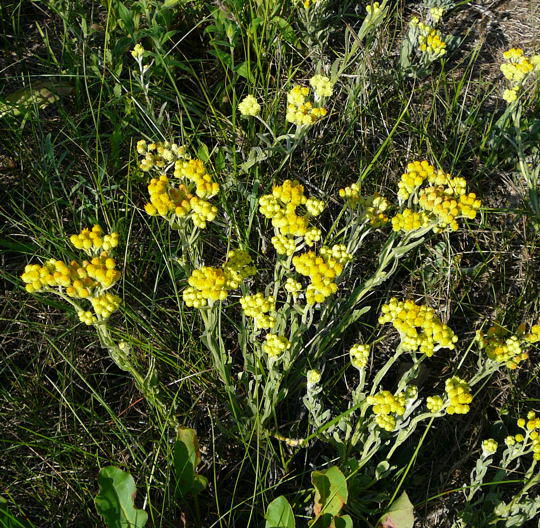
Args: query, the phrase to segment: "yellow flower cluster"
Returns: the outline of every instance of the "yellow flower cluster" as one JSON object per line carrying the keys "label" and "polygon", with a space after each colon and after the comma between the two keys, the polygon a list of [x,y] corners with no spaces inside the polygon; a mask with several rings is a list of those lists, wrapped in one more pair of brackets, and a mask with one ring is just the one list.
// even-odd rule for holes
{"label": "yellow flower cluster", "polygon": [[[312,198],[307,198],[304,192],[304,187],[298,181],[285,180],[282,185],[274,186],[271,194],[261,196],[259,200],[259,210],[266,218],[271,219],[273,227],[278,231],[271,241],[278,254],[291,255],[296,251],[297,247],[294,237],[303,237],[306,244],[310,247],[321,238],[321,231],[317,228],[309,225],[309,219],[319,215],[323,212],[325,205],[323,201]],[[305,210],[304,214],[297,209],[301,207]]]}
{"label": "yellow flower cluster", "polygon": [[432,28],[425,28],[425,33],[421,33],[419,37],[419,50],[430,55],[432,59],[434,59],[446,54],[446,44],[442,38],[442,34],[439,30]]}
{"label": "yellow flower cluster", "polygon": [[446,380],[445,387],[449,402],[447,409],[447,414],[465,414],[469,412],[470,408],[468,404],[472,402],[473,398],[470,392],[470,387],[466,381],[456,376],[455,376]]}
{"label": "yellow flower cluster", "polygon": [[517,426],[524,430],[524,434],[509,435],[505,439],[505,444],[508,446],[512,446],[517,443],[522,444],[522,450],[526,452],[532,451],[534,460],[540,461],[540,416],[539,418],[533,410],[527,413],[527,419],[523,418],[517,419]]}
{"label": "yellow flower cluster", "polygon": [[200,198],[210,198],[216,195],[219,191],[219,184],[213,181],[212,177],[208,173],[202,161],[198,159],[192,159],[188,160],[179,160],[175,162],[174,175],[177,178],[183,178],[195,184],[195,194]]}
{"label": "yellow flower cluster", "polygon": [[50,260],[43,265],[27,265],[21,277],[26,284],[26,290],[31,293],[54,288],[59,288],[72,298],[87,298],[94,295],[95,291],[109,288],[120,278],[120,272],[115,269],[116,263],[114,259],[110,257],[107,252],[103,252],[98,257],[94,257],[90,262],[84,260],[81,265],[76,261],[72,261],[69,265],[61,261]]}
{"label": "yellow flower cluster", "polygon": [[[84,260],[80,263],[74,260],[67,264],[62,261],[52,259],[46,262],[43,266],[32,264],[26,266],[21,278],[26,285],[26,290],[31,293],[43,291],[49,291],[61,295],[65,295],[73,299],[89,299],[93,305],[97,318],[91,312],[80,309],[76,310],[80,320],[89,325],[108,318],[118,308],[120,301],[119,297],[104,292],[117,282],[122,274],[116,268],[116,262],[107,251],[103,251],[98,255],[93,257],[90,261]],[[75,247],[90,252],[105,247],[113,248],[118,245],[118,235],[114,233],[105,236],[99,226],[94,226],[93,230],[85,229],[78,235],[72,235],[71,240]],[[105,299],[109,302],[105,308],[100,301]]]}
{"label": "yellow flower cluster", "polygon": [[160,170],[170,165],[179,159],[183,159],[187,156],[185,147],[181,145],[173,143],[167,141],[163,142],[148,143],[142,139],[137,142],[137,151],[143,158],[140,162],[139,167],[145,172],[155,169]]}
{"label": "yellow flower cluster", "polygon": [[100,225],[94,225],[91,229],[85,228],[78,234],[70,235],[70,241],[76,249],[83,250],[90,255],[94,254],[101,250],[108,251],[118,246],[119,237],[118,233],[114,232],[107,235],[103,235],[103,231]]}
{"label": "yellow flower cluster", "polygon": [[95,324],[97,321],[97,319],[92,312],[89,311],[79,310],[78,309],[77,313],[79,320],[85,324],[89,326]]}
{"label": "yellow flower cluster", "polygon": [[534,325],[528,335],[519,330],[515,335],[509,335],[502,327],[498,326],[491,327],[484,336],[479,330],[476,335],[480,348],[485,350],[486,355],[491,359],[498,362],[503,363],[510,369],[516,369],[522,361],[528,360],[528,354],[522,347],[540,340],[540,325]]}
{"label": "yellow flower cluster", "polygon": [[262,350],[270,357],[276,358],[280,356],[283,352],[289,349],[291,345],[290,341],[285,337],[270,333],[265,336],[265,342],[262,346]]}
{"label": "yellow flower cluster", "polygon": [[484,456],[490,455],[495,453],[497,451],[498,447],[498,442],[491,438],[487,439],[482,442],[482,451]]}
{"label": "yellow flower cluster", "polygon": [[297,4],[301,4],[305,9],[309,9],[312,5],[317,3],[318,0],[295,0],[293,1]]}
{"label": "yellow flower cluster", "polygon": [[213,302],[226,299],[230,291],[238,288],[243,281],[256,273],[256,269],[252,266],[252,262],[251,258],[247,252],[242,250],[233,250],[228,253],[226,263],[220,268],[205,266],[193,271],[188,281],[189,287],[184,290],[183,295],[183,299],[188,307],[202,308],[208,304],[208,301]]}
{"label": "yellow flower cluster", "polygon": [[103,319],[107,319],[113,313],[117,310],[119,306],[121,301],[120,297],[107,292],[101,295],[91,298],[90,300],[94,309],[95,313]]}
{"label": "yellow flower cluster", "polygon": [[309,82],[314,91],[317,98],[331,97],[333,93],[334,82],[333,84],[328,77],[319,74],[312,77]]}
{"label": "yellow flower cluster", "polygon": [[287,278],[284,287],[286,291],[294,295],[301,291],[302,287],[302,284],[298,281],[292,278]]}
{"label": "yellow flower cluster", "polygon": [[426,402],[427,407],[430,412],[435,413],[439,412],[443,407],[444,406],[444,402],[442,397],[437,395],[438,396],[433,396],[427,397]]}
{"label": "yellow flower cluster", "polygon": [[137,43],[131,51],[131,55],[137,60],[139,60],[143,55],[145,51],[143,46],[139,43]]}
{"label": "yellow flower cluster", "polygon": [[[456,177],[436,169],[425,160],[408,163],[406,171],[401,177],[398,187],[398,196],[401,201],[407,200],[412,194],[414,203],[420,205],[421,211],[417,212],[407,208],[402,213],[398,213],[392,220],[394,231],[412,231],[433,223],[435,231],[441,231],[445,229],[458,230],[457,218],[462,217],[474,219],[481,204],[474,193],[466,193],[466,180],[460,177]],[[425,188],[418,190],[424,183],[431,184]]]}
{"label": "yellow flower cluster", "polygon": [[317,384],[319,383],[321,379],[321,375],[320,371],[314,370],[309,370],[306,374],[307,382],[308,386],[312,386]]}
{"label": "yellow flower cluster", "polygon": [[444,8],[440,7],[434,7],[429,9],[429,14],[434,23],[437,24],[441,19],[444,13]]}
{"label": "yellow flower cluster", "polygon": [[452,330],[437,317],[433,309],[427,306],[418,306],[411,300],[402,301],[392,298],[389,303],[382,306],[382,313],[379,319],[379,324],[391,323],[400,334],[402,348],[407,351],[419,351],[429,357],[441,348],[454,349],[457,338]]}
{"label": "yellow flower cluster", "polygon": [[390,220],[385,213],[390,204],[385,198],[376,193],[373,195],[361,196],[360,192],[360,188],[358,184],[354,183],[349,186],[339,190],[339,196],[345,200],[345,205],[352,209],[359,209],[362,218],[368,221],[374,227],[381,227]]}
{"label": "yellow flower cluster", "polygon": [[314,304],[324,302],[326,298],[335,293],[338,289],[337,285],[334,281],[342,273],[344,265],[353,257],[346,250],[345,246],[341,245],[335,245],[331,248],[323,246],[318,256],[313,250],[293,258],[293,264],[297,272],[302,275],[310,278],[310,283],[306,289],[306,300],[307,304]]}
{"label": "yellow flower cluster", "polygon": [[[144,157],[140,163],[140,168],[144,171],[155,169],[163,171],[159,177],[151,179],[148,187],[150,202],[145,205],[145,212],[151,216],[160,216],[170,221],[181,219],[190,218],[194,225],[201,229],[206,228],[208,222],[214,221],[218,209],[207,200],[219,193],[219,184],[214,181],[205,168],[203,162],[198,159],[188,159],[184,147],[167,142],[147,144],[143,139],[137,143],[137,150]],[[174,166],[174,176],[184,181],[176,187],[164,171]]]}
{"label": "yellow flower cluster", "polygon": [[269,312],[275,312],[275,298],[271,296],[266,297],[261,293],[257,293],[253,295],[247,295],[240,298],[240,303],[242,307],[243,311],[246,316],[254,318],[256,328],[269,329],[273,327],[275,323],[275,317],[269,314]]}
{"label": "yellow flower cluster", "polygon": [[311,125],[327,114],[326,108],[322,107],[316,107],[309,101],[307,99],[310,93],[309,88],[301,85],[294,85],[287,95],[287,107],[286,120],[298,126],[306,126]]}
{"label": "yellow flower cluster", "polygon": [[381,7],[379,2],[374,2],[373,4],[369,4],[366,6],[366,10],[368,14],[368,15],[375,16],[381,13],[382,11]]}
{"label": "yellow flower cluster", "polygon": [[373,411],[375,415],[375,419],[378,426],[385,430],[390,432],[394,430],[396,425],[396,418],[392,415],[402,416],[405,412],[406,398],[405,394],[393,395],[390,391],[384,390],[367,397],[367,404],[373,406]]}
{"label": "yellow flower cluster", "polygon": [[360,369],[365,368],[368,362],[370,353],[370,345],[366,344],[356,344],[351,347],[350,352],[350,357],[351,363],[355,368]]}
{"label": "yellow flower cluster", "polygon": [[261,107],[257,100],[252,94],[247,96],[239,103],[238,108],[241,114],[245,116],[257,116],[260,112]]}
{"label": "yellow flower cluster", "polygon": [[[417,17],[413,17],[410,23],[410,27],[412,31],[413,38],[417,41],[418,49],[421,53],[425,55],[430,62],[446,54],[446,44],[442,36],[441,32],[430,25],[420,21]],[[437,22],[430,12],[435,23]]]}
{"label": "yellow flower cluster", "polygon": [[393,231],[401,231],[408,232],[415,231],[429,225],[429,217],[423,212],[416,212],[406,208],[402,213],[397,213],[392,219],[392,225]]}
{"label": "yellow flower cluster", "polygon": [[518,92],[523,85],[529,75],[533,70],[540,71],[540,55],[535,55],[529,59],[524,53],[523,49],[519,48],[512,48],[503,53],[505,62],[501,64],[500,69],[504,76],[510,83],[510,88],[504,90],[503,95],[503,99],[510,103],[516,100]]}

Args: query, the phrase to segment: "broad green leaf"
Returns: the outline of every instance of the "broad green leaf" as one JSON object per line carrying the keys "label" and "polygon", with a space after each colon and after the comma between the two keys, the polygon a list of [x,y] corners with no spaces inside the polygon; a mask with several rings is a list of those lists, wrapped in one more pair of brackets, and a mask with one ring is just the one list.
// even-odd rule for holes
{"label": "broad green leaf", "polygon": [[280,496],[270,503],[267,509],[265,517],[266,521],[265,528],[295,528],[296,525],[293,511],[286,497]]}
{"label": "broad green leaf", "polygon": [[245,78],[252,83],[256,81],[252,73],[252,69],[251,66],[250,61],[244,61],[235,68],[236,73],[241,76]]}
{"label": "broad green leaf", "polygon": [[72,86],[66,83],[58,82],[50,82],[45,81],[35,83],[31,86],[20,89],[10,94],[5,98],[5,102],[0,102],[0,118],[8,114],[19,115],[25,110],[29,109],[35,105],[42,109],[59,100],[60,96],[68,94],[73,90]]}
{"label": "broad green leaf", "polygon": [[343,506],[347,503],[348,497],[347,483],[345,477],[338,467],[334,466],[323,471],[314,471],[312,474],[312,482],[316,490],[314,504],[314,512],[315,516],[328,513],[332,515],[338,515]]}
{"label": "broad green leaf", "polygon": [[134,503],[136,488],[133,477],[127,472],[125,472],[114,466],[108,466],[101,470],[98,477],[100,492],[95,498],[95,502],[97,510],[103,517],[108,528],[143,528],[146,524],[149,515],[143,510],[135,508]]}
{"label": "broad green leaf", "polygon": [[389,509],[381,518],[376,528],[413,528],[414,522],[414,508],[407,495],[404,491],[396,501],[394,501]]}
{"label": "broad green leaf", "polygon": [[345,516],[335,517],[334,520],[335,528],[353,528],[354,526],[352,518],[348,515],[343,515]]}
{"label": "broad green leaf", "polygon": [[196,494],[203,490],[207,485],[207,478],[196,474],[196,469],[201,460],[197,435],[194,429],[179,427],[177,430],[177,439],[174,445],[174,464],[177,486],[177,492],[182,497],[189,493]]}

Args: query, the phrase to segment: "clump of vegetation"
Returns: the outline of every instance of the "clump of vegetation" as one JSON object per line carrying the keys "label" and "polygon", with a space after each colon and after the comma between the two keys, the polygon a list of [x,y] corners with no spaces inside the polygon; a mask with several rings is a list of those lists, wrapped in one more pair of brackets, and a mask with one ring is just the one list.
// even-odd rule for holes
{"label": "clump of vegetation", "polygon": [[[382,528],[524,526],[538,515],[540,423],[533,405],[538,399],[539,296],[537,290],[539,226],[537,151],[540,60],[517,46],[499,53],[501,78],[481,78],[481,54],[457,20],[469,7],[449,0],[431,0],[405,9],[384,1],[359,6],[354,2],[257,0],[224,2],[135,0],[92,6],[83,1],[26,1],[0,6],[17,38],[11,46],[15,55],[25,52],[24,32],[37,48],[33,64],[5,63],[13,72],[0,99],[0,117],[4,126],[0,170],[12,188],[0,211],[7,224],[5,278],[11,286],[4,305],[7,350],[0,400],[6,418],[6,477],[0,519],[6,526],[177,526],[263,526],[267,528],[376,526]],[[520,198],[511,202],[497,189],[509,170],[523,188]],[[444,524],[431,519],[444,510]],[[515,421],[521,432],[507,434]]]}

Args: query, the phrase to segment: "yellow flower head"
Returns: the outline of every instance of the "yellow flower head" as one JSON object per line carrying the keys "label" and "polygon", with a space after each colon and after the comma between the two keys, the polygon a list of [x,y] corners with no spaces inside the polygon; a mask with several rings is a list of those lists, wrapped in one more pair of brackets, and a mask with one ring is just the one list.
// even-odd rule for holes
{"label": "yellow flower head", "polygon": [[319,74],[312,77],[309,82],[315,93],[316,97],[321,98],[328,97],[332,97],[333,91],[334,83],[332,83],[328,77]]}
{"label": "yellow flower head", "polygon": [[258,328],[268,329],[273,327],[275,323],[275,317],[268,314],[275,311],[275,297],[265,297],[261,292],[253,295],[247,295],[240,298],[240,303],[242,307],[243,311],[246,316],[254,318],[255,326]]}
{"label": "yellow flower head", "polygon": [[131,55],[137,60],[139,60],[143,55],[145,51],[143,46],[141,44],[137,43],[131,52]]}
{"label": "yellow flower head", "polygon": [[402,301],[392,298],[389,303],[382,306],[382,313],[378,320],[380,324],[391,322],[401,336],[401,345],[404,350],[413,352],[417,350],[429,357],[441,348],[454,349],[457,338],[452,330],[437,317],[433,309],[427,306],[419,306],[410,300]]}
{"label": "yellow flower head", "polygon": [[351,363],[355,368],[360,369],[365,368],[369,360],[370,350],[370,345],[364,344],[355,344],[350,350],[350,357]]}
{"label": "yellow flower head", "polygon": [[[287,107],[286,120],[298,126],[305,126],[312,125],[327,113],[326,109],[322,107],[314,107],[312,103],[307,100],[310,92],[309,88],[301,85],[294,85],[287,95]],[[328,93],[328,85],[322,86],[320,80],[316,84],[322,88],[324,93]]]}
{"label": "yellow flower head", "polygon": [[278,358],[282,353],[290,348],[291,344],[287,338],[270,333],[265,336],[265,342],[262,346],[262,351],[272,358]]}
{"label": "yellow flower head", "polygon": [[447,409],[447,414],[465,414],[469,412],[470,408],[469,404],[472,402],[473,398],[468,383],[462,379],[456,376],[455,376],[446,380],[445,387],[449,402]]}
{"label": "yellow flower head", "polygon": [[373,406],[373,411],[375,415],[376,422],[378,426],[390,432],[395,429],[396,421],[395,416],[401,416],[405,413],[406,407],[406,397],[404,393],[394,395],[390,392],[386,390],[382,390],[374,395],[367,396],[367,404]]}
{"label": "yellow flower head", "polygon": [[257,116],[260,112],[261,106],[253,95],[247,95],[241,102],[238,106],[240,113],[245,116]]}

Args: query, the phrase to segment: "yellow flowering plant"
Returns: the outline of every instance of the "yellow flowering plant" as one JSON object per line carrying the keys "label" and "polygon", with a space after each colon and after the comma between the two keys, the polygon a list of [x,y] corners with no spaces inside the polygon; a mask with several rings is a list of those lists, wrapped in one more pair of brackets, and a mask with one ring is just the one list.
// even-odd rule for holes
{"label": "yellow flowering plant", "polygon": [[151,357],[144,373],[130,345],[124,341],[118,341],[114,338],[109,326],[109,320],[120,307],[122,299],[111,290],[122,276],[113,253],[119,242],[119,236],[116,231],[106,235],[101,226],[97,224],[90,228],[84,228],[81,232],[70,236],[69,240],[74,248],[85,253],[89,259],[65,261],[50,259],[43,264],[27,264],[21,277],[27,291],[32,294],[41,293],[57,295],[72,306],[81,322],[95,329],[102,347],[107,349],[111,358],[118,367],[132,375],[138,388],[164,421],[174,425],[175,421],[166,405],[161,401],[155,368],[155,359]]}
{"label": "yellow flowering plant", "polygon": [[[540,460],[540,419],[535,411],[529,411],[526,416],[518,419],[516,425],[520,432],[501,438],[499,442],[492,438],[482,441],[480,455],[470,475],[470,484],[464,489],[465,505],[452,528],[464,528],[468,526],[476,526],[482,523],[508,527],[521,527],[536,518],[540,512],[540,498],[536,492],[540,483],[540,472],[537,467]],[[520,474],[521,488],[515,492],[510,500],[504,500],[504,488],[498,484],[512,479],[516,474]],[[499,422],[495,425],[499,436],[504,425]],[[495,483],[486,488],[488,482]]]}
{"label": "yellow flowering plant", "polygon": [[409,75],[417,77],[424,77],[430,72],[432,64],[446,55],[449,49],[453,47],[455,38],[443,34],[437,26],[441,23],[444,14],[454,6],[454,2],[447,0],[432,0],[424,3],[425,15],[423,20],[416,16],[412,17],[409,23],[407,33],[402,42],[400,54],[400,64],[403,71]]}

